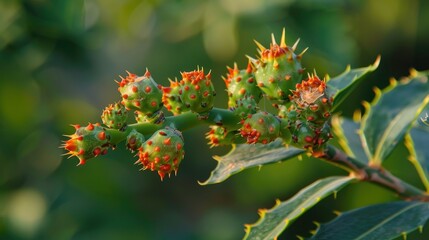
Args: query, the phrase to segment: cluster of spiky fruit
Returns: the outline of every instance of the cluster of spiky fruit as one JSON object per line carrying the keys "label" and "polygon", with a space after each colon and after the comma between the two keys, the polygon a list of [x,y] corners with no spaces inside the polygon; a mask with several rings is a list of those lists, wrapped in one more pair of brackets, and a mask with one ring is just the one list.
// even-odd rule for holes
{"label": "cluster of spiky fruit", "polygon": [[[280,44],[277,44],[273,35],[269,49],[255,41],[259,49],[259,57],[255,59],[249,57],[249,63],[245,69],[239,69],[236,63],[233,68],[227,67],[227,77],[223,77],[228,95],[228,109],[213,109],[215,92],[211,79],[211,73],[205,74],[203,69],[186,72],[181,72],[181,80],[170,80],[170,86],[164,87],[156,83],[147,69],[143,77],[130,73],[118,82],[121,99],[118,103],[112,104],[105,108],[101,117],[105,127],[98,124],[90,124],[85,127],[75,126],[76,131],[63,146],[71,156],[78,156],[80,166],[88,159],[106,153],[108,148],[126,139],[126,147],[132,152],[136,151],[139,158],[136,163],[141,164],[142,168],[157,172],[162,179],[173,172],[177,172],[180,163],[184,156],[184,142],[181,132],[173,127],[187,125],[183,122],[188,117],[209,123],[210,129],[206,137],[211,147],[243,143],[254,144],[258,143],[267,144],[281,137],[284,143],[307,149],[314,154],[320,153],[327,140],[331,137],[329,122],[333,100],[327,94],[325,82],[313,75],[302,81],[303,68],[300,61],[305,50],[300,54],[294,54],[299,40],[291,47],[285,44],[285,32],[283,31]],[[277,114],[260,111],[258,105],[263,96],[268,98],[278,110]],[[127,125],[129,109],[134,111],[136,124]],[[164,107],[174,115],[166,117],[162,107]]]}

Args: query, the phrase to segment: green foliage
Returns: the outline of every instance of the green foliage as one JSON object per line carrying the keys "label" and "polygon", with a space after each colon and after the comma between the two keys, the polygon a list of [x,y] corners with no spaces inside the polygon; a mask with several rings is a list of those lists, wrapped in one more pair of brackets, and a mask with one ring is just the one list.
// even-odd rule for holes
{"label": "green foliage", "polygon": [[263,209],[258,211],[261,218],[254,224],[246,226],[246,234],[244,239],[258,239],[263,240],[275,239],[297,218],[319,202],[319,201],[333,193],[335,193],[352,181],[354,177],[330,177],[328,178],[322,179],[315,182],[303,189],[287,201],[282,202],[279,200],[276,201],[276,205],[270,210]]}
{"label": "green foliage", "polygon": [[[200,121],[190,113],[180,118],[166,117],[165,123],[149,125],[131,124],[129,129],[108,130],[116,149],[94,161],[88,161],[85,167],[73,168],[77,161],[65,160],[57,146],[65,138],[61,135],[70,131],[68,124],[100,121],[98,114],[107,101],[119,101],[113,96],[117,88],[110,82],[126,69],[132,72],[144,73],[145,66],[151,69],[156,81],[164,86],[168,85],[168,78],[177,76],[178,70],[189,71],[198,65],[211,70],[214,85],[220,97],[225,95],[220,77],[225,75],[225,66],[235,62],[244,67],[248,60],[243,56],[254,52],[253,38],[267,46],[267,32],[279,33],[280,28],[286,27],[289,42],[301,38],[300,46],[311,47],[301,63],[310,73],[314,67],[320,75],[340,72],[346,63],[356,66],[364,66],[381,51],[384,63],[340,104],[335,105],[335,113],[345,113],[344,122],[363,99],[370,99],[372,85],[384,86],[391,76],[403,76],[411,66],[426,70],[429,50],[429,6],[424,0],[338,1],[278,1],[274,0],[228,1],[221,0],[201,1],[78,0],[72,1],[9,0],[0,2],[0,129],[3,136],[0,140],[0,239],[237,239],[243,234],[242,223],[251,221],[251,216],[242,212],[246,208],[254,209],[297,185],[330,175],[334,170],[316,159],[292,160],[262,170],[259,174],[233,176],[234,180],[219,186],[200,187],[192,182],[208,174],[211,151],[205,151],[202,141],[203,128],[196,128],[184,134],[187,145],[187,155],[177,178],[161,183],[155,174],[143,174],[131,165],[137,159],[124,150],[124,141],[133,128],[145,137],[139,135],[138,145],[160,128],[175,126],[182,130],[208,123]],[[385,199],[386,192],[375,190],[366,193],[368,184],[361,187],[350,188],[333,203],[324,201],[317,207],[329,209],[349,209],[363,202],[378,202]],[[409,170],[410,164],[405,163],[407,153],[399,142],[386,162],[390,169],[381,166],[382,171],[397,173],[405,180],[415,184],[418,176]],[[423,132],[420,138],[414,137],[412,128],[409,136],[415,141],[409,149],[415,150],[423,174],[427,157],[420,157],[426,148],[427,134]],[[280,238],[291,239],[308,231],[308,227],[300,224],[284,233]],[[301,220],[309,221],[326,216],[324,212],[310,211]],[[227,99],[217,98],[214,105],[226,106]],[[149,122],[152,118],[138,114],[139,122]],[[270,108],[267,100],[263,99],[261,109]],[[426,230],[420,239],[428,239]],[[338,136],[329,141],[335,145]],[[362,160],[357,152],[353,158]],[[343,124],[344,131],[349,132],[347,125]],[[368,167],[360,161],[360,167]],[[210,117],[216,118],[213,110]]]}
{"label": "green foliage", "polygon": [[213,158],[219,162],[216,167],[212,172],[209,178],[205,182],[199,183],[203,185],[219,183],[224,181],[232,175],[249,168],[265,165],[288,160],[304,152],[303,150],[289,146],[285,147],[282,140],[278,139],[268,144],[256,144],[252,145],[246,144],[233,145],[232,150],[226,155],[221,157],[217,156]]}
{"label": "green foliage", "polygon": [[427,139],[429,132],[429,128],[421,126],[422,127],[414,127],[410,130],[409,134],[412,140],[412,144],[408,145],[414,147],[415,157],[420,163],[423,166],[427,173],[429,173],[429,150],[427,142],[429,140]]}
{"label": "green foliage", "polygon": [[410,152],[409,160],[413,163],[422,181],[425,186],[427,191],[429,191],[429,149],[427,143],[429,132],[429,127],[421,125],[423,126],[416,126],[411,129],[405,138],[405,144]]}
{"label": "green foliage", "polygon": [[335,135],[337,140],[341,146],[344,152],[360,161],[365,162],[363,163],[368,163],[368,158],[364,150],[360,137],[358,133],[360,126],[358,122],[353,121],[353,120],[338,116],[334,116],[332,120],[332,124]]}
{"label": "green foliage", "polygon": [[334,98],[334,102],[332,111],[336,112],[335,111],[341,103],[342,103],[346,100],[348,95],[350,95],[353,91],[365,78],[367,74],[376,70],[380,62],[380,55],[371,66],[354,69],[351,69],[349,65],[345,71],[341,74],[331,79],[328,79],[327,85],[328,87],[328,93]]}
{"label": "green foliage", "polygon": [[429,217],[429,203],[421,202],[408,202],[400,201],[369,206],[347,212],[341,214],[334,220],[326,224],[322,224],[315,234],[311,239],[318,240],[340,239],[345,240],[367,240],[392,239],[402,235],[405,237],[408,233],[423,226]]}
{"label": "green foliage", "polygon": [[390,86],[382,91],[375,89],[376,95],[375,99],[372,104],[365,104],[367,112],[365,114],[362,121],[360,133],[365,150],[371,163],[379,165],[387,158],[397,144],[403,137],[413,122],[424,108],[429,101],[429,89],[428,72],[415,72],[408,78],[404,79],[400,82],[392,81]]}

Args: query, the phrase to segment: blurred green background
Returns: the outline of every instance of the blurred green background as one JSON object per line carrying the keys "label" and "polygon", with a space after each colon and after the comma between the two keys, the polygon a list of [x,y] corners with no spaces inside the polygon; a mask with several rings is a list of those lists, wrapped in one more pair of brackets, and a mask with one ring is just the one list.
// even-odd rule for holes
{"label": "blurred green background", "polygon": [[[204,134],[208,127],[200,127],[185,133],[186,155],[178,175],[161,183],[156,173],[138,171],[138,167],[133,165],[135,158],[120,146],[106,156],[91,160],[85,166],[75,167],[77,159],[66,159],[60,155],[65,152],[58,148],[65,139],[62,135],[74,133],[70,123],[98,122],[102,109],[119,98],[114,80],[125,74],[125,69],[142,75],[148,67],[157,82],[167,86],[169,78],[179,77],[179,71],[190,71],[199,66],[212,71],[212,77],[218,93],[215,105],[226,108],[227,99],[221,77],[235,61],[242,68],[247,62],[245,55],[256,56],[254,38],[265,45],[269,45],[271,32],[280,38],[282,27],[286,28],[288,44],[293,44],[297,38],[302,38],[297,52],[310,47],[303,59],[303,64],[309,72],[316,68],[318,74],[335,76],[343,71],[348,64],[357,67],[370,65],[380,53],[382,57],[380,68],[340,110],[349,117],[363,99],[372,99],[372,86],[386,87],[389,78],[407,75],[410,67],[420,70],[429,69],[429,1],[417,0],[340,1],[336,0],[319,1],[301,0],[215,0],[149,1],[127,0],[1,0],[0,5],[0,152],[0,239],[239,239],[244,235],[243,224],[257,221],[257,208],[271,208],[276,198],[285,200],[305,186],[319,178],[344,172],[318,160],[305,158],[245,171],[218,185],[201,186],[196,182],[205,180],[216,164],[210,155],[227,153],[228,148],[210,149],[205,143]],[[309,231],[316,228],[312,221],[324,222],[334,217],[333,210],[343,211],[357,207],[396,199],[393,194],[366,183],[346,187],[334,200],[331,196],[305,215],[280,237],[292,240],[297,235],[309,236]],[[403,148],[397,150],[387,165],[394,173],[419,186],[419,181],[406,159],[406,152]],[[424,237],[415,233],[408,239],[418,239]]]}

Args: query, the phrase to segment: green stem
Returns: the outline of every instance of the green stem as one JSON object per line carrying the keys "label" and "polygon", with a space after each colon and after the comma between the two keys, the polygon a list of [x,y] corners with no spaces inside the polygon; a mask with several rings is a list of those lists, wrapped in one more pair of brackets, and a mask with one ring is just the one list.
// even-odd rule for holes
{"label": "green stem", "polygon": [[348,156],[348,155],[333,146],[328,145],[323,156],[318,156],[330,163],[344,168],[348,170],[360,180],[374,183],[395,192],[402,198],[408,200],[429,201],[429,195],[425,192],[407,183],[393,175],[385,169],[380,167],[373,167]]}
{"label": "green stem", "polygon": [[151,135],[156,131],[163,128],[167,127],[171,127],[183,131],[203,124],[214,125],[221,125],[233,130],[239,129],[240,118],[236,116],[233,112],[225,109],[213,108],[204,118],[195,113],[189,112],[184,113],[180,115],[166,117],[164,122],[160,124],[146,123],[140,123],[132,124],[128,125],[126,131],[121,131],[113,129],[106,129],[107,133],[111,136],[110,142],[115,145],[125,140],[128,134],[134,129],[143,134],[144,135]]}

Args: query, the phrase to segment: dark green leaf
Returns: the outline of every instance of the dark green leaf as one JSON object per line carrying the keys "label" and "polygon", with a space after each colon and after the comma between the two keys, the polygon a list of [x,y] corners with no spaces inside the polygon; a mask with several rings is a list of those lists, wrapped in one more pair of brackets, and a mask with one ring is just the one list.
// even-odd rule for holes
{"label": "dark green leaf", "polygon": [[376,164],[380,164],[391,153],[394,148],[401,140],[411,125],[429,101],[429,89],[428,72],[415,72],[411,77],[398,82],[392,81],[391,85],[382,91],[375,89],[376,97],[372,104],[366,104],[366,112],[363,118],[361,126],[362,140],[366,149],[367,155],[370,156],[370,161]]}
{"label": "dark green leaf", "polygon": [[333,193],[338,191],[353,180],[355,178],[349,177],[331,177],[319,180],[315,182],[303,189],[290,199],[284,202],[276,201],[276,205],[270,210],[260,210],[260,219],[254,224],[246,226],[246,234],[244,239],[258,239],[263,240],[274,239],[281,234],[289,224],[325,197]]}
{"label": "dark green leaf", "polygon": [[332,117],[332,124],[335,135],[337,140],[346,154],[356,159],[365,163],[368,163],[368,158],[365,152],[363,147],[362,142],[358,133],[360,126],[360,124],[353,121],[353,120],[337,116]]}
{"label": "dark green leaf", "polygon": [[362,208],[344,213],[330,222],[321,225],[317,232],[311,239],[320,240],[330,240],[334,239],[349,240],[370,240],[391,239],[408,233],[418,228],[423,226],[429,217],[429,203],[423,202],[402,202],[385,203]]}
{"label": "dark green leaf", "polygon": [[429,183],[428,179],[429,173],[429,149],[428,145],[429,135],[429,127],[421,125],[423,126],[417,126],[412,128],[409,133],[406,139],[405,143],[411,154],[410,159],[416,166],[415,166],[427,188]]}
{"label": "dark green leaf", "polygon": [[205,182],[199,183],[203,185],[219,183],[225,180],[234,174],[248,168],[288,160],[304,152],[303,150],[292,147],[285,147],[281,139],[277,139],[277,140],[268,144],[241,144],[234,146],[232,150],[227,155],[220,157],[214,155],[214,159],[218,161],[218,164],[209,177]]}
{"label": "dark green leaf", "polygon": [[328,94],[334,98],[334,102],[333,106],[332,111],[335,111],[339,104],[341,104],[346,98],[353,90],[364,78],[367,74],[377,69],[380,61],[380,56],[378,56],[374,63],[366,67],[354,69],[350,69],[350,66],[347,67],[345,71],[341,74],[331,79],[327,83]]}

